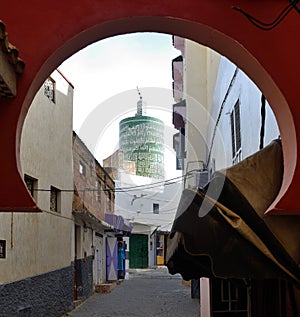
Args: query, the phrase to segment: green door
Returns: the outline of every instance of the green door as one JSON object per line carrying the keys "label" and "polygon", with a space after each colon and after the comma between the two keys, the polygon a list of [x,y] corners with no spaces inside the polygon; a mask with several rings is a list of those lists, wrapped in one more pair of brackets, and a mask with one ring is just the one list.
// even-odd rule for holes
{"label": "green door", "polygon": [[129,245],[129,267],[132,268],[147,268],[148,266],[148,237],[147,235],[137,234],[133,234],[130,236]]}

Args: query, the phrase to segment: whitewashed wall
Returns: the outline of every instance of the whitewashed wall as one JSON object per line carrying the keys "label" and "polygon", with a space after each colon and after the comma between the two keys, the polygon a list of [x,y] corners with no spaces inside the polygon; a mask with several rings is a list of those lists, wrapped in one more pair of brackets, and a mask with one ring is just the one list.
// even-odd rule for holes
{"label": "whitewashed wall", "polygon": [[[261,122],[261,93],[257,87],[246,75],[242,70],[238,69],[231,89],[229,87],[235,71],[237,67],[224,57],[221,60],[212,104],[211,113],[212,120],[210,122],[207,138],[209,146],[211,145],[213,132],[217,118],[219,115],[222,104],[224,104],[218,125],[217,136],[213,141],[213,146],[211,154],[211,159],[215,161],[215,169],[217,170],[232,165],[232,148],[231,133],[230,114],[237,100],[240,99],[240,114],[242,159],[250,155],[259,150]],[[269,143],[280,135],[275,118],[270,106],[266,103],[266,113],[264,145]],[[227,98],[225,98],[228,88],[229,92]]]}
{"label": "whitewashed wall", "polygon": [[[125,173],[120,173],[120,179],[115,181],[116,183],[116,188],[123,188],[124,191],[117,191],[115,197],[115,213],[135,223],[139,223],[147,225],[153,228],[160,226],[161,231],[170,229],[172,223],[176,212],[182,189],[181,183],[177,182],[173,184],[165,186],[156,186],[158,182],[163,185],[162,181],[134,175],[130,175]],[[153,214],[153,203],[159,204],[159,214]],[[139,185],[144,184],[148,182],[145,186],[146,190],[136,189],[132,190],[130,187],[141,186]],[[154,187],[151,189],[148,187]]]}
{"label": "whitewashed wall", "polygon": [[[0,283],[5,283],[69,266],[73,258],[72,248],[73,244],[72,193],[62,192],[60,212],[50,212],[50,191],[37,192],[37,203],[43,212],[38,214],[22,213],[4,214],[0,212],[0,238],[7,241],[7,250],[6,259],[0,259]],[[38,92],[28,112],[24,125],[21,142],[21,163],[23,173],[38,179],[38,188],[49,190],[51,185],[59,189],[73,189],[72,158],[72,116],[73,88],[56,70],[51,76],[56,82],[56,103],[54,104],[44,95],[43,88]]]}

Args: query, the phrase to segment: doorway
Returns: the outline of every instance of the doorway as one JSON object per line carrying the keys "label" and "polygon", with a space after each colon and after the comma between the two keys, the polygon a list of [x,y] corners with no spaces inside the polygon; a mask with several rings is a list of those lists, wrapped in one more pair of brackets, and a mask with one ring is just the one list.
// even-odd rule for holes
{"label": "doorway", "polygon": [[129,267],[132,268],[147,268],[148,266],[148,237],[147,235],[139,234],[132,234],[129,241],[130,245],[129,258]]}

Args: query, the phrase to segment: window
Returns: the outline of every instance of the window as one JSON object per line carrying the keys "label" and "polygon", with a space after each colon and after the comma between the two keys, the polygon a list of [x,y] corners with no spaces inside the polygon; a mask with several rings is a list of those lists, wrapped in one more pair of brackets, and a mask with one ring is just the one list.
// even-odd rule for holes
{"label": "window", "polygon": [[[178,170],[182,170],[183,168],[184,158],[186,158],[185,143],[185,129],[181,127],[180,132],[179,132],[173,136],[173,148],[176,152],[176,169]],[[157,160],[160,161],[160,159]]]}
{"label": "window", "polygon": [[81,175],[85,176],[86,174],[86,169],[85,165],[81,162],[79,164],[79,171]]}
{"label": "window", "polygon": [[98,203],[101,203],[101,184],[98,180],[97,185],[97,199]]}
{"label": "window", "polygon": [[44,94],[48,99],[54,103],[55,103],[55,81],[51,78],[49,77],[44,83]]}
{"label": "window", "polygon": [[153,203],[153,213],[155,214],[159,214],[159,204],[155,203]]}
{"label": "window", "polygon": [[232,148],[232,154],[233,164],[238,163],[241,159],[241,141],[240,112],[240,101],[238,100],[235,105],[233,110],[230,115],[231,128]]}
{"label": "window", "polygon": [[247,312],[248,308],[248,303],[249,299],[247,287],[241,283],[235,283],[233,280],[232,282],[224,279],[211,279],[211,301],[212,305],[213,315],[236,316],[248,316]]}
{"label": "window", "polygon": [[6,258],[6,240],[0,240],[0,258]]}
{"label": "window", "polygon": [[50,211],[55,212],[59,212],[60,210],[60,190],[52,186],[51,185],[50,192]]}
{"label": "window", "polygon": [[111,212],[112,210],[111,205],[112,203],[111,198],[112,200],[112,195],[110,191],[108,191],[108,197],[107,204],[107,208],[106,208],[108,212]]}
{"label": "window", "polygon": [[37,186],[37,179],[34,178],[27,175],[24,175],[24,180],[26,184],[27,188],[31,195],[34,199],[37,199],[37,190],[36,192]]}

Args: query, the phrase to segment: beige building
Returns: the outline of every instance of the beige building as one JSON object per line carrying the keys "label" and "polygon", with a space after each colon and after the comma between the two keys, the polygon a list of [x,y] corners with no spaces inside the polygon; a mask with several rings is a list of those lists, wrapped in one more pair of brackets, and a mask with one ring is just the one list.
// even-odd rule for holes
{"label": "beige building", "polygon": [[120,175],[119,176],[119,171],[121,170],[129,174],[134,175],[136,174],[136,166],[134,161],[132,161],[124,160],[124,154],[123,150],[119,149],[118,149],[111,155],[103,160],[103,165],[113,179],[119,179]]}
{"label": "beige building", "polygon": [[[22,172],[26,184],[41,211],[40,213],[0,213],[0,239],[6,242],[6,251],[5,258],[0,258],[0,282],[6,290],[7,294],[6,301],[0,303],[2,311],[7,316],[16,316],[20,313],[26,313],[36,316],[51,316],[58,316],[73,306],[73,286],[74,272],[72,262],[74,257],[73,246],[73,230],[72,207],[73,192],[68,190],[73,189],[72,138],[73,86],[64,77],[57,69],[51,75],[37,93],[29,110],[23,127],[20,152]],[[19,288],[21,282],[23,287]],[[38,304],[43,301],[43,305]]]}
{"label": "beige building", "polygon": [[220,55],[208,48],[192,41],[178,37],[174,37],[174,47],[180,51],[182,55],[173,60],[174,98],[176,103],[173,107],[173,121],[174,125],[179,131],[176,151],[181,164],[180,164],[184,174],[192,173],[191,177],[187,177],[185,184],[186,187],[194,187],[199,179],[197,172],[203,168],[203,164],[206,160],[207,150],[207,141],[206,139],[207,131],[211,118],[210,113],[220,60]]}
{"label": "beige building", "polygon": [[[206,168],[206,161],[208,149],[207,138],[207,132],[211,119],[210,113],[219,66],[221,56],[207,47],[198,44],[198,43],[175,36],[173,40],[174,45],[181,53],[182,55],[173,60],[173,86],[174,90],[173,95],[176,103],[173,107],[173,123],[175,128],[179,130],[178,134],[174,138],[174,148],[176,151],[179,168],[183,170],[183,175],[185,175],[183,186],[185,188],[195,188],[204,184],[208,179],[208,174]],[[210,290],[209,279],[205,278],[201,278],[200,283],[200,315],[206,316],[210,315]],[[194,294],[194,283],[192,283],[192,297]]]}

